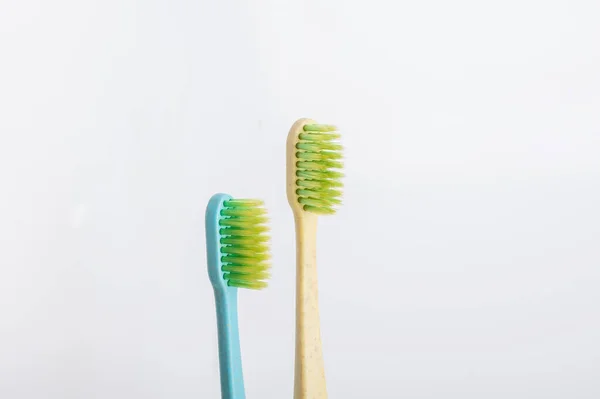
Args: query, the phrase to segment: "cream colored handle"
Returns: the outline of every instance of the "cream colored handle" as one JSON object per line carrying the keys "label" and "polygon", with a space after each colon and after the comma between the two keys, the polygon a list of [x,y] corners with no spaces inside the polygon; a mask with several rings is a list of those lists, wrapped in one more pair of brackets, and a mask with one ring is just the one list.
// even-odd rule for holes
{"label": "cream colored handle", "polygon": [[295,365],[294,399],[326,399],[327,395],[320,332],[320,323],[318,303],[318,292],[316,254],[316,243],[317,215],[304,212],[296,216],[297,265],[296,288],[296,342]]}

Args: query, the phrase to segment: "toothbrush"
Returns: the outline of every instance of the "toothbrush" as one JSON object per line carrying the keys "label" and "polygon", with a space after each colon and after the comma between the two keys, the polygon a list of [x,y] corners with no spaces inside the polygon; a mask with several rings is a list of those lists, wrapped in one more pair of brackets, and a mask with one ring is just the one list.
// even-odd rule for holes
{"label": "toothbrush", "polygon": [[335,214],[335,207],[341,203],[342,187],[341,179],[343,175],[340,171],[342,167],[342,146],[338,143],[340,136],[334,126],[319,124],[309,119],[300,119],[292,126],[287,139],[287,196],[294,215],[296,230],[296,337],[294,399],[327,399],[326,384],[320,334],[316,256],[316,236],[318,215]]}
{"label": "toothbrush", "polygon": [[238,288],[261,289],[266,287],[270,266],[269,240],[266,211],[262,201],[250,199],[234,199],[228,194],[215,194],[208,203],[205,223],[208,272],[215,294],[217,317],[220,373],[222,399],[245,399],[245,394],[238,326],[238,317],[237,302]]}

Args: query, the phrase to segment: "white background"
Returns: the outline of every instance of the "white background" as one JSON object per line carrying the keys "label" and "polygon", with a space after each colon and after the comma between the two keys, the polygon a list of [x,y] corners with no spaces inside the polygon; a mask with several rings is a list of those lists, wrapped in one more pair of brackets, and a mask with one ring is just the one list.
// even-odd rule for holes
{"label": "white background", "polygon": [[370,398],[545,398],[600,398],[600,3],[596,1],[367,1],[334,0],[272,1],[142,0],[67,1],[0,0],[0,397],[4,399],[135,398],[219,398],[219,386],[213,294],[205,269],[203,210],[213,192],[265,199],[272,218],[274,270],[269,290],[239,295],[247,398],[279,399],[293,396],[294,248],[292,217],[285,197],[284,142],[290,125],[304,116],[341,126],[346,148],[345,204],[337,215],[320,220],[319,249],[322,331],[330,398]]}

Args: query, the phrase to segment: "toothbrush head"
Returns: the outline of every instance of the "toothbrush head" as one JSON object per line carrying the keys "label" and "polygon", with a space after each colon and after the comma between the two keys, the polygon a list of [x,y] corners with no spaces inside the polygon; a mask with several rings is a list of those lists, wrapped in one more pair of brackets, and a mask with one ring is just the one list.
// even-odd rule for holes
{"label": "toothbrush head", "polygon": [[287,143],[287,188],[288,200],[295,213],[302,211],[318,214],[335,214],[337,206],[341,204],[342,189],[343,185],[341,181],[343,164],[341,161],[343,157],[342,152],[343,148],[339,142],[340,136],[335,126],[319,124],[309,119],[300,119],[292,127],[289,133]]}
{"label": "toothbrush head", "polygon": [[234,199],[230,196],[225,194],[216,194],[210,199],[206,213],[206,227],[209,276],[215,289],[223,289],[227,287],[261,289],[267,286],[266,280],[270,277],[270,240],[267,214],[263,201],[254,199]]}

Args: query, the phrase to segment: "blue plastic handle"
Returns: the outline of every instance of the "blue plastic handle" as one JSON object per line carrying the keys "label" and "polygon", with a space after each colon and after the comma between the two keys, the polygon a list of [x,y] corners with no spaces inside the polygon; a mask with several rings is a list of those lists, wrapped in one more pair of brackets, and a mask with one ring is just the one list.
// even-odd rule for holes
{"label": "blue plastic handle", "polygon": [[232,198],[226,194],[215,194],[210,200],[206,210],[206,217],[205,222],[207,246],[207,260],[209,276],[214,289],[217,317],[219,356],[221,387],[222,399],[245,399],[245,392],[242,367],[238,325],[237,294],[237,288],[228,286],[223,277],[220,246],[219,220],[224,201]]}
{"label": "blue plastic handle", "polygon": [[245,392],[243,376],[238,324],[237,297],[237,288],[231,288],[224,292],[215,291],[218,329],[219,357],[222,399],[245,399]]}

